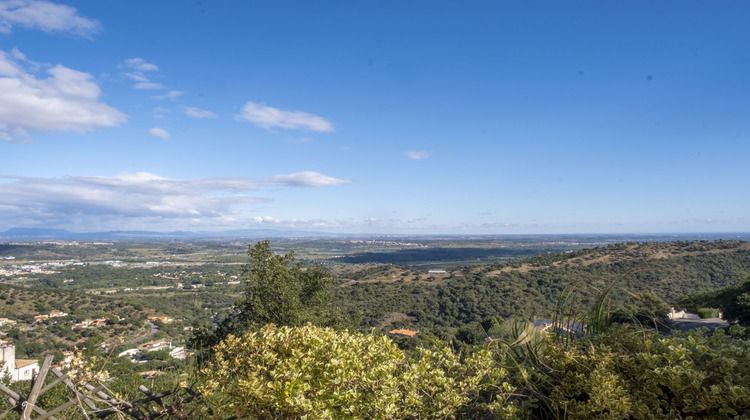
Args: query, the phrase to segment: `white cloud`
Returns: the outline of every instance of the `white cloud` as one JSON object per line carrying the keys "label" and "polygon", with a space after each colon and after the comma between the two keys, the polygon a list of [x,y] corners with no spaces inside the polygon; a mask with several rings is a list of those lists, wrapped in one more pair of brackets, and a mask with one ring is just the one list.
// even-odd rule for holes
{"label": "white cloud", "polygon": [[282,185],[304,187],[319,187],[348,184],[352,181],[327,176],[313,171],[306,171],[287,175],[279,175],[268,179],[268,182],[275,185]]}
{"label": "white cloud", "polygon": [[149,129],[148,133],[153,136],[166,140],[170,139],[170,135],[166,130],[159,128],[154,127],[156,128],[153,128]]}
{"label": "white cloud", "polygon": [[129,69],[130,71],[122,72],[122,76],[138,83],[132,86],[136,89],[163,89],[166,87],[159,83],[152,82],[146,73],[151,72],[155,72],[159,70],[158,66],[148,62],[142,58],[137,57],[124,60],[124,62],[117,67]]}
{"label": "white cloud", "polygon": [[252,218],[253,222],[260,224],[277,224],[281,223],[281,220],[277,218],[269,216],[257,216]]}
{"label": "white cloud", "polygon": [[148,90],[163,89],[166,87],[165,86],[159,83],[147,82],[138,82],[140,83],[136,83],[133,87],[137,89]]}
{"label": "white cloud", "polygon": [[210,111],[197,108],[193,107],[189,107],[185,106],[182,109],[185,114],[192,117],[197,118],[218,118],[218,115]]}
{"label": "white cloud", "polygon": [[155,95],[151,97],[152,99],[161,100],[167,99],[173,101],[185,93],[185,92],[181,91],[173,90],[168,92],[164,95]]}
{"label": "white cloud", "polygon": [[126,66],[132,69],[141,72],[159,71],[159,67],[146,61],[142,58],[131,58],[124,61]]}
{"label": "white cloud", "polygon": [[423,151],[406,151],[402,153],[407,156],[410,159],[417,160],[421,160],[426,159],[430,156],[427,152]]}
{"label": "white cloud", "polygon": [[247,102],[243,107],[241,113],[234,116],[238,120],[242,120],[250,122],[266,129],[276,127],[288,129],[300,129],[321,132],[333,132],[335,130],[332,124],[324,118],[319,116],[300,111],[286,111],[262,104]]}
{"label": "white cloud", "polygon": [[97,21],[81,17],[75,8],[42,0],[5,0],[0,3],[0,33],[11,33],[13,28],[17,26],[32,29],[37,29],[47,32],[58,32],[87,37],[101,30],[101,25]]}
{"label": "white cloud", "polygon": [[[120,229],[150,224],[152,228],[163,230],[167,224],[172,227],[224,225],[228,223],[235,224],[240,220],[258,223],[281,223],[280,219],[268,216],[253,221],[253,215],[244,216],[235,209],[239,206],[270,201],[250,194],[263,187],[312,187],[325,186],[315,182],[299,182],[300,178],[326,179],[325,185],[336,185],[348,182],[312,172],[277,176],[266,178],[239,178],[174,179],[147,172],[132,173],[122,173],[112,177],[89,176],[58,178],[34,178],[14,176],[0,176],[0,196],[4,198],[0,210],[0,217],[6,226],[23,226],[46,225],[67,226],[84,223],[89,231],[95,224]],[[293,219],[282,223],[294,223]]]}
{"label": "white cloud", "polygon": [[159,119],[165,118],[167,113],[171,112],[170,109],[162,107],[155,107],[152,112],[153,113],[153,117]]}
{"label": "white cloud", "polygon": [[141,73],[137,72],[125,72],[122,74],[126,77],[138,82],[148,82],[149,80],[148,78]]}
{"label": "white cloud", "polygon": [[13,141],[21,141],[35,132],[68,131],[83,133],[99,128],[117,126],[126,120],[126,115],[98,100],[102,92],[90,74],[81,72],[59,65],[47,69],[48,78],[38,78],[32,71],[41,65],[28,61],[19,51],[14,50],[10,54],[0,50],[0,140]]}

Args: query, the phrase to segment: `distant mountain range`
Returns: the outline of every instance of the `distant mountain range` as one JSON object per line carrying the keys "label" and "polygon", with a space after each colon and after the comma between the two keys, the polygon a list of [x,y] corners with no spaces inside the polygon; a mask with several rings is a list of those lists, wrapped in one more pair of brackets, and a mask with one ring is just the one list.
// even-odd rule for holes
{"label": "distant mountain range", "polygon": [[155,231],[125,230],[98,232],[72,232],[64,229],[44,228],[12,228],[0,233],[0,240],[33,241],[58,240],[180,240],[203,239],[242,239],[317,238],[376,238],[417,237],[434,239],[459,238],[467,239],[474,238],[517,238],[521,237],[534,238],[559,238],[566,240],[604,240],[608,243],[621,242],[640,242],[690,240],[709,240],[726,239],[750,241],[750,233],[710,233],[648,234],[583,234],[481,235],[376,234],[333,233],[329,232],[275,229],[247,229],[216,231],[201,231],[197,232],[185,231],[159,232]]}
{"label": "distant mountain range", "polygon": [[117,231],[95,232],[73,232],[63,229],[41,228],[12,228],[0,233],[0,239],[7,240],[104,240],[168,239],[231,238],[281,238],[304,237],[342,237],[348,235],[306,231],[289,230],[253,229],[210,232],[199,232],[179,231],[167,232],[145,231]]}

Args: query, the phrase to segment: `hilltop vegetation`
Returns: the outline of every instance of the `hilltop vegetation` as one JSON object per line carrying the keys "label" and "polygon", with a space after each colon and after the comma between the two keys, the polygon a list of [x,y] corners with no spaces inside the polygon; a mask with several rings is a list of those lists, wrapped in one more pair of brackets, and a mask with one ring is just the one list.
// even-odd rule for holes
{"label": "hilltop vegetation", "polygon": [[[447,267],[444,273],[431,273],[415,267],[373,263],[324,265],[333,275],[332,304],[359,321],[364,330],[374,327],[381,329],[410,328],[451,340],[458,335],[484,338],[487,329],[478,327],[483,320],[488,325],[517,317],[550,316],[562,291],[575,284],[582,306],[589,304],[608,284],[614,284],[612,305],[620,305],[643,293],[652,293],[656,298],[673,304],[686,295],[733,285],[750,276],[750,242],[719,241],[693,241],[626,243],[558,253],[548,253],[514,261]],[[43,313],[46,306],[37,302],[60,302],[60,310],[96,315],[113,314],[125,320],[137,319],[141,322],[149,315],[166,315],[185,320],[183,324],[209,326],[214,320],[223,318],[240,298],[244,284],[226,284],[240,279],[242,268],[233,256],[229,262],[211,262],[209,255],[224,259],[222,252],[236,255],[236,245],[223,245],[215,249],[206,245],[133,243],[126,246],[86,245],[101,252],[131,255],[132,262],[122,267],[85,262],[81,265],[60,267],[52,274],[30,274],[18,279],[10,277],[14,283],[34,285],[36,289],[16,288],[30,295],[22,300],[12,298],[5,301],[4,315],[28,321],[35,312]],[[50,244],[20,246],[27,252],[43,252],[71,253],[75,247]],[[159,256],[177,255],[181,262],[145,266],[150,250],[158,250]],[[431,249],[411,242],[380,242],[370,245],[383,248],[406,247],[418,251]],[[325,251],[364,249],[365,243],[352,241],[324,247]],[[308,256],[316,242],[303,242]],[[95,299],[85,291],[106,293]],[[464,249],[465,243],[457,242],[453,247]],[[278,253],[281,248],[269,243],[270,248]],[[533,248],[523,241],[519,246]],[[174,338],[182,338],[190,334],[183,333]],[[43,293],[52,298],[38,298]]]}
{"label": "hilltop vegetation", "polygon": [[[744,310],[750,275],[750,243],[719,241],[710,242],[630,243],[538,256],[511,262],[453,267],[442,273],[389,264],[335,265],[332,276],[322,265],[296,261],[292,253],[274,253],[268,241],[249,247],[250,263],[238,273],[243,282],[234,289],[220,283],[229,272],[223,265],[201,264],[178,270],[172,267],[111,267],[116,275],[108,279],[106,266],[80,266],[54,274],[66,279],[75,272],[75,288],[36,277],[37,287],[0,286],[5,312],[26,323],[34,313],[58,308],[76,317],[93,314],[109,315],[116,321],[106,329],[69,330],[69,320],[37,325],[36,330],[6,329],[28,358],[85,344],[88,356],[98,356],[116,379],[107,386],[124,391],[142,381],[133,368],[172,372],[154,383],[165,389],[189,380],[203,395],[191,405],[178,399],[176,408],[209,418],[235,416],[254,418],[343,418],[375,416],[381,418],[663,418],[690,417],[730,418],[750,409],[750,348],[747,331],[738,326],[706,337],[701,331],[667,336],[629,325],[628,313],[646,316],[646,320],[664,315],[666,303],[692,292],[691,304],[726,301]],[[171,360],[167,351],[148,353],[140,366],[122,358],[101,358],[156,336],[179,341],[186,321],[162,324],[153,337],[143,321],[148,314],[223,320],[217,330],[203,329],[192,342],[200,357],[198,365]],[[539,333],[525,320],[534,315],[547,317],[579,316],[587,322],[580,336]],[[389,338],[383,333],[396,326],[420,330],[416,338]],[[114,293],[98,295],[84,294],[85,284],[118,288]],[[160,282],[157,289],[143,289],[145,277]],[[188,288],[178,286],[184,279],[192,279]],[[128,284],[128,273],[140,278]],[[141,289],[120,289],[130,284]],[[351,322],[360,318],[359,329]]]}
{"label": "hilltop vegetation", "polygon": [[[695,292],[712,290],[738,283],[750,275],[750,243],[737,241],[646,243],[620,244],[565,253],[547,254],[509,263],[459,267],[448,271],[446,277],[423,281],[414,278],[413,269],[404,266],[399,275],[392,266],[381,269],[389,273],[387,279],[375,268],[368,268],[366,272],[348,274],[346,286],[336,289],[337,298],[351,310],[362,313],[364,326],[382,326],[383,319],[401,313],[409,320],[394,323],[393,326],[427,330],[443,328],[456,328],[492,317],[512,318],[519,314],[547,316],[553,311],[556,301],[565,288],[575,285],[580,292],[583,306],[589,303],[610,284],[614,284],[613,303],[623,303],[633,294],[651,292],[665,301],[675,303],[682,296]],[[381,280],[375,281],[369,275]]]}

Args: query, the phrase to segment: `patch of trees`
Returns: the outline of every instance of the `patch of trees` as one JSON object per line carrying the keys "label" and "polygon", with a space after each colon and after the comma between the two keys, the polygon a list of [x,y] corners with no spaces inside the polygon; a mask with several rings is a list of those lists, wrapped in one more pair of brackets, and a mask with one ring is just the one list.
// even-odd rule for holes
{"label": "patch of trees", "polygon": [[222,320],[217,328],[212,330],[204,329],[198,332],[194,338],[193,343],[199,350],[204,351],[230,335],[236,335],[257,329],[266,324],[274,324],[282,326],[299,326],[309,323],[325,326],[353,326],[351,318],[344,316],[332,302],[331,293],[335,280],[320,264],[306,265],[294,259],[294,253],[277,254],[272,251],[269,240],[265,240],[248,247],[249,262],[243,269],[242,277],[245,289],[242,298],[235,303],[235,310]]}
{"label": "patch of trees", "polygon": [[[546,316],[554,309],[556,301],[565,288],[575,286],[581,290],[582,304],[593,302],[597,295],[611,283],[615,284],[612,296],[613,308],[621,306],[635,294],[651,293],[656,298],[673,304],[682,296],[691,292],[712,290],[738,283],[742,279],[750,276],[750,250],[745,242],[718,241],[714,242],[692,242],[625,244],[563,254],[552,254],[531,258],[518,263],[494,264],[472,269],[439,284],[393,283],[361,283],[338,288],[334,291],[337,302],[349,311],[362,313],[362,327],[377,327],[388,312],[401,312],[413,318],[393,325],[423,330],[441,327],[459,328],[466,324],[478,322],[493,316],[512,318],[519,314]],[[590,264],[548,264],[553,261],[565,261],[574,259],[589,260]],[[525,271],[516,268],[522,264],[539,264],[539,269]]]}
{"label": "patch of trees", "polygon": [[716,312],[714,308],[718,308],[722,314],[722,318],[731,323],[737,323],[746,327],[750,326],[750,276],[742,282],[738,284],[726,287],[713,291],[692,294],[684,298],[680,301],[681,304],[696,312],[702,312],[713,315]]}
{"label": "patch of trees", "polygon": [[[241,270],[237,265],[208,264],[189,266],[163,266],[144,268],[122,267],[114,267],[102,264],[90,264],[88,265],[64,268],[57,273],[37,276],[38,285],[43,287],[76,289],[83,290],[101,288],[131,288],[151,286],[173,286],[178,283],[211,285],[217,282],[231,281],[231,276],[238,276]],[[73,283],[63,283],[68,279],[73,280]]]}

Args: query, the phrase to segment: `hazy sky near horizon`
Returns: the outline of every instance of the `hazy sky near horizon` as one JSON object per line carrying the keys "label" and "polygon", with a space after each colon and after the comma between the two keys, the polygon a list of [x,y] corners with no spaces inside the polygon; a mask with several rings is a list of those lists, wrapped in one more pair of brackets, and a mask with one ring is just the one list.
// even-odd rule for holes
{"label": "hazy sky near horizon", "polygon": [[750,232],[750,2],[660,1],[428,1],[80,1],[0,0],[0,230],[16,227],[50,227],[81,231],[146,229],[159,231],[270,228],[359,233],[451,234],[730,232]]}

